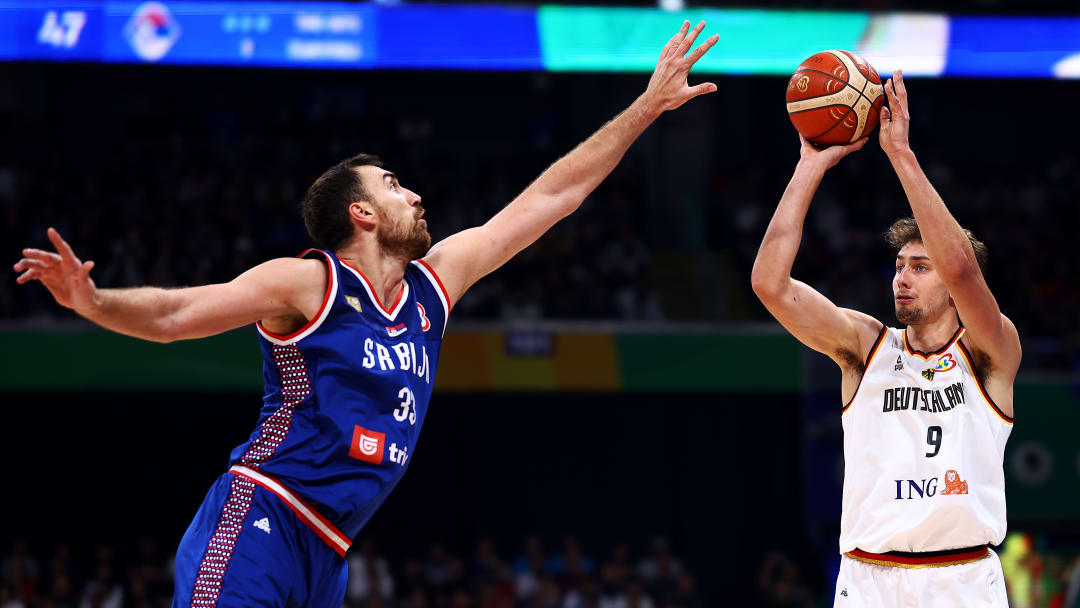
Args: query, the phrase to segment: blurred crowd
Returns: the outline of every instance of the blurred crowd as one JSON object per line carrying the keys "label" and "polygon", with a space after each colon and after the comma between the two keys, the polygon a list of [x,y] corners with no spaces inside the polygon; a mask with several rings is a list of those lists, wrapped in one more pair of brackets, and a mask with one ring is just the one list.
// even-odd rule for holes
{"label": "blurred crowd", "polygon": [[[347,555],[350,576],[343,608],[704,608],[693,577],[670,551],[664,538],[657,538],[645,555],[632,556],[626,544],[618,543],[596,558],[585,552],[576,537],[566,537],[558,549],[546,553],[539,538],[528,537],[516,558],[501,557],[491,539],[479,539],[470,555],[456,555],[442,544],[434,544],[422,555],[392,559],[380,553],[371,539],[360,540]],[[33,552],[25,540],[16,540],[0,563],[0,608],[156,608],[169,606],[172,593],[172,551],[163,551],[155,540],[144,537],[130,553],[104,544],[91,551],[79,552],[64,543],[45,553]]]}
{"label": "blurred crowd", "polygon": [[[738,600],[740,605],[781,608],[812,608],[831,605],[833,585],[830,574],[822,585],[821,567],[813,557],[776,548],[763,554],[752,581],[733,581],[720,576],[711,601],[706,601],[693,575],[660,536],[639,555],[632,555],[626,543],[617,543],[595,556],[587,552],[577,538],[569,535],[553,550],[546,550],[539,537],[527,537],[514,557],[500,553],[491,538],[478,539],[470,553],[456,553],[442,544],[433,544],[422,554],[391,557],[381,552],[371,538],[362,539],[348,552],[349,577],[343,608],[703,608]],[[34,546],[19,538],[0,556],[0,608],[163,608],[169,606],[172,593],[172,550],[163,550],[159,541],[145,537],[129,549],[102,544],[93,549],[61,544],[49,549]],[[1074,535],[1017,532],[1012,532],[998,551],[1005,575],[1012,608],[1080,608],[1080,539]]]}
{"label": "blurred crowd", "polygon": [[[0,241],[5,259],[14,263],[22,246],[45,245],[44,228],[54,224],[84,258],[97,261],[93,276],[100,286],[189,285],[226,281],[269,257],[294,255],[309,244],[296,207],[307,186],[333,162],[361,151],[378,152],[409,188],[421,194],[435,240],[487,220],[550,163],[640,92],[640,77],[587,85],[579,77],[525,74],[378,73],[344,77],[342,85],[326,74],[192,70],[0,66],[0,78],[23,83],[0,92],[0,127],[11,145],[0,149]],[[791,141],[793,134],[782,115],[767,125],[775,134],[750,142],[741,156],[720,149],[723,131],[734,127],[716,117],[684,143],[643,139],[583,207],[503,268],[477,284],[455,308],[455,320],[761,321],[770,319],[748,288],[750,269],[766,225],[794,165],[795,149],[778,150],[774,141]],[[1003,310],[1020,328],[1028,369],[1080,370],[1080,283],[1073,279],[1077,259],[1068,228],[1076,224],[1080,169],[1076,148],[1050,138],[1036,151],[988,158],[935,132],[951,116],[949,111],[913,111],[913,133],[936,143],[917,148],[924,168],[955,214],[990,247],[988,280]],[[889,286],[893,262],[880,234],[907,209],[897,182],[873,144],[829,173],[811,208],[794,274],[837,301],[893,323]],[[11,264],[0,264],[0,319],[48,321],[65,316],[40,288],[15,288]],[[669,183],[665,177],[684,154],[705,160],[704,180]],[[731,81],[739,93],[772,99],[772,79]],[[968,84],[936,83],[935,109]],[[700,104],[685,116],[701,116],[714,110]],[[679,213],[680,198],[693,199],[693,209]],[[440,92],[437,103],[424,98],[426,89]],[[702,272],[703,255],[719,270]],[[702,243],[686,236],[696,231],[704,234]]]}

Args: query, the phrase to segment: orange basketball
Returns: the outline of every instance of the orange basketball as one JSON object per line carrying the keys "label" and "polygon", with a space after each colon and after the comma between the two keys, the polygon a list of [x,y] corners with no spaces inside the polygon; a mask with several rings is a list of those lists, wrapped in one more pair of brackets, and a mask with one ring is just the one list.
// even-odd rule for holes
{"label": "orange basketball", "polygon": [[859,55],[844,50],[830,50],[815,54],[801,64],[790,79],[786,95],[788,115],[797,130],[810,141],[820,146],[851,143],[867,135],[877,126],[881,109],[885,98],[881,80],[876,70]]}

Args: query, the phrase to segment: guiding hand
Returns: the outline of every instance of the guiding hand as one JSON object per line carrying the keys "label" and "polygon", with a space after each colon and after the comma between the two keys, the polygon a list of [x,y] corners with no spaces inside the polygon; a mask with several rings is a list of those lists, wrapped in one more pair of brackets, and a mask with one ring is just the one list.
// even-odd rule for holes
{"label": "guiding hand", "polygon": [[93,261],[82,262],[54,228],[50,227],[47,232],[48,237],[56,249],[57,253],[31,248],[24,249],[22,259],[13,266],[14,270],[23,272],[17,279],[17,284],[24,284],[33,280],[38,280],[45,286],[60,305],[79,311],[86,310],[94,305],[95,285],[89,274],[95,265]]}
{"label": "guiding hand", "polygon": [[815,146],[804,136],[800,134],[799,136],[801,144],[800,153],[800,158],[804,160],[820,163],[824,169],[828,169],[834,166],[845,156],[862,148],[868,140],[868,137],[864,137],[856,142],[844,145],[833,145],[820,150]]}
{"label": "guiding hand", "polygon": [[896,70],[892,78],[888,79],[884,87],[888,100],[888,107],[882,107],[880,118],[879,141],[881,148],[888,154],[910,150],[909,135],[910,116],[908,110],[908,101],[906,88],[901,70]]}
{"label": "guiding hand", "polygon": [[708,81],[694,86],[688,86],[687,75],[691,68],[719,39],[719,34],[714,34],[687,56],[687,53],[704,27],[706,22],[702,21],[690,31],[690,21],[684,21],[680,31],[672,37],[664,47],[650,80],[644,96],[649,100],[650,106],[661,112],[675,109],[696,96],[717,91],[716,85]]}

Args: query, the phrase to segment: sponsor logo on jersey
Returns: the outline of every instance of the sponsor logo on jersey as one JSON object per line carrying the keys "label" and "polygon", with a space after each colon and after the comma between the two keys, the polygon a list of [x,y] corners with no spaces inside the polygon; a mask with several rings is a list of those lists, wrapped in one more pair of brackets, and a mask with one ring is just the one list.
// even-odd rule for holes
{"label": "sponsor logo on jersey", "polygon": [[934,413],[950,411],[955,407],[966,402],[963,383],[959,382],[937,390],[921,389],[916,387],[902,386],[883,390],[883,412],[922,411]]}
{"label": "sponsor logo on jersey", "polygon": [[903,368],[903,363],[901,358],[902,357],[898,355],[896,362],[894,366],[894,371],[901,371]]}
{"label": "sponsor logo on jersey", "polygon": [[357,296],[346,295],[345,298],[348,304],[353,307],[356,311],[361,313],[363,312],[360,300]]}
{"label": "sponsor logo on jersey", "polygon": [[263,531],[267,534],[271,534],[271,529],[268,517],[264,517],[254,522],[253,526]]}
{"label": "sponsor logo on jersey", "polygon": [[956,470],[948,470],[945,475],[945,487],[941,492],[942,495],[955,495],[968,494],[968,484],[960,478]]}
{"label": "sponsor logo on jersey", "polygon": [[429,330],[431,326],[430,322],[426,315],[426,311],[424,307],[421,303],[417,302],[416,304],[419,314],[421,318],[421,329],[425,332]]}
{"label": "sponsor logo on jersey", "polygon": [[899,500],[907,500],[927,498],[931,498],[937,495],[968,495],[968,483],[961,479],[957,471],[949,469],[944,476],[944,487],[940,486],[939,478],[895,480],[896,493],[894,499]]}
{"label": "sponsor logo on jersey", "polygon": [[353,437],[350,444],[349,455],[354,458],[377,465],[381,465],[383,460],[383,455],[386,437],[384,433],[372,431],[355,424]]}
{"label": "sponsor logo on jersey", "polygon": [[407,331],[406,323],[401,323],[394,326],[387,326],[386,329],[387,332],[390,337],[395,337],[399,336]]}
{"label": "sponsor logo on jersey", "polygon": [[404,446],[399,449],[396,443],[391,443],[389,450],[390,452],[390,461],[397,464],[403,468],[409,457],[407,446]]}

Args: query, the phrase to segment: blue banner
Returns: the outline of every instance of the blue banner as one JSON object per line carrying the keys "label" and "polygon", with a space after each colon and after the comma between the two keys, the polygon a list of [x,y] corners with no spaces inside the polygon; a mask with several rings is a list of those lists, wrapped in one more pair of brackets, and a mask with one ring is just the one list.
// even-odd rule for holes
{"label": "blue banner", "polygon": [[1080,17],[1045,18],[1023,17],[965,17],[957,16],[950,19],[949,46],[945,74],[963,76],[1040,77],[1080,78]]}
{"label": "blue banner", "polygon": [[[574,19],[554,18],[568,11],[547,6],[441,5],[435,4],[390,6],[340,2],[242,2],[186,0],[112,1],[0,1],[0,61],[71,61],[261,67],[527,70],[651,71],[658,44],[685,18],[695,19],[700,12],[588,7],[573,9]],[[976,17],[935,14],[708,9],[710,29],[716,27],[723,41],[697,69],[699,73],[783,74],[788,58],[777,59],[777,37],[788,31],[813,31],[823,48],[847,48],[859,52],[880,70],[902,69],[914,76],[1080,78],[1080,17]],[[813,48],[789,52],[791,69]],[[607,28],[582,28],[583,13]],[[816,24],[807,30],[810,17]]]}

